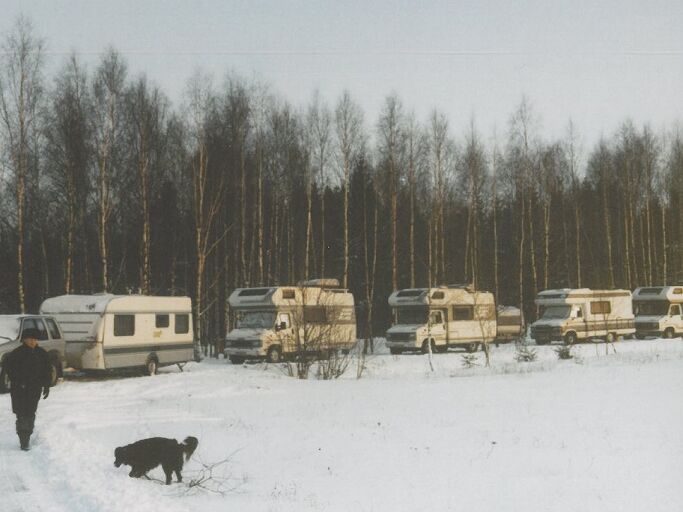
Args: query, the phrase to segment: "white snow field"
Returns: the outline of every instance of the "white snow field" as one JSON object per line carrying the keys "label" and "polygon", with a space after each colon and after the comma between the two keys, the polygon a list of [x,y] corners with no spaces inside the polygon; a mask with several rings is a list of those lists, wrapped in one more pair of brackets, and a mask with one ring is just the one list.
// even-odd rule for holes
{"label": "white snow field", "polygon": [[[514,346],[493,347],[491,368],[464,369],[459,353],[433,355],[435,371],[431,372],[426,355],[371,355],[362,378],[357,381],[353,367],[338,381],[296,380],[285,375],[280,367],[255,364],[234,367],[222,359],[187,365],[183,373],[172,367],[153,377],[66,378],[40,406],[32,450],[26,454],[18,449],[8,395],[0,395],[0,511],[15,511],[423,511],[683,511],[683,340],[620,341],[608,355],[604,344],[585,344],[574,349],[580,360],[558,361],[553,346],[538,347],[536,363],[516,363]],[[230,459],[216,469],[206,491],[184,484],[162,485],[160,467],[149,474],[155,480],[130,479],[127,467],[114,468],[113,448],[150,436],[183,437],[197,435],[200,447],[184,469],[185,482],[196,479],[201,464]],[[223,495],[210,492],[220,483],[228,484]]]}

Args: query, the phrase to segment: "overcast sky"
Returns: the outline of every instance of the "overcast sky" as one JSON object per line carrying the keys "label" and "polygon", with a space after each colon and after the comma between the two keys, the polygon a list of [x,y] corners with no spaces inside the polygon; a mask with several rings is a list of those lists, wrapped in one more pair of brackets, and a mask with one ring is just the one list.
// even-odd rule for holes
{"label": "overcast sky", "polygon": [[573,119],[588,146],[602,134],[611,135],[621,121],[629,117],[639,124],[649,122],[656,131],[672,127],[675,121],[683,119],[683,0],[554,1],[550,0],[406,1],[262,1],[196,0],[190,1],[118,0],[0,0],[0,32],[6,33],[21,12],[31,19],[37,34],[46,39],[51,71],[74,49],[91,67],[105,47],[111,44],[125,55],[132,75],[144,72],[178,104],[187,80],[197,67],[210,72],[219,83],[227,70],[268,80],[276,91],[297,105],[306,103],[316,88],[331,102],[346,87],[365,110],[367,127],[373,129],[384,97],[394,91],[423,121],[434,107],[448,115],[453,135],[464,133],[473,115],[482,134],[505,133],[509,116],[525,93],[540,118],[540,127],[545,137],[562,137],[569,118]]}

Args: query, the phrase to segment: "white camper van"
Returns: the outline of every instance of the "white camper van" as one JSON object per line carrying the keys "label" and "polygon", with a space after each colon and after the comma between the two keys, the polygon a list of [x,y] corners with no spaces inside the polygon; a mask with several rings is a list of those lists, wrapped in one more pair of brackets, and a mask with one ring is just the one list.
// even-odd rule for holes
{"label": "white camper van", "polygon": [[392,327],[386,332],[386,343],[392,354],[398,354],[405,351],[417,351],[428,352],[430,343],[432,351],[446,352],[449,347],[463,347],[470,351],[475,351],[480,343],[496,341],[497,333],[496,308],[493,294],[489,292],[478,292],[467,286],[444,286],[433,288],[418,288],[397,290],[390,295],[388,302],[394,313],[394,321]]}
{"label": "white camper van", "polygon": [[161,366],[184,363],[193,360],[194,354],[191,298],[185,297],[159,297],[151,296],[98,294],[94,295],[65,295],[44,300],[40,312],[52,315],[59,323],[66,339],[66,354],[67,366],[84,370],[103,370],[144,367],[151,376]]}
{"label": "white camper van", "polygon": [[582,289],[560,289],[543,291],[538,294],[535,301],[540,310],[540,318],[531,325],[531,335],[539,345],[555,341],[563,341],[567,344],[572,344],[578,341],[593,338],[602,338],[608,342],[613,342],[620,336],[631,335],[635,333],[634,317],[632,309],[631,292],[627,290],[592,290],[584,288]]}
{"label": "white camper van", "polygon": [[636,335],[641,339],[647,336],[662,336],[666,338],[672,338],[678,335],[683,335],[683,285],[677,286],[647,287],[637,288],[633,295],[633,306],[635,311]]}
{"label": "white camper van", "polygon": [[226,337],[225,353],[233,363],[238,364],[248,359],[265,357],[269,362],[278,362],[288,355],[301,352],[320,353],[330,350],[349,350],[356,342],[356,322],[353,295],[345,289],[340,288],[337,279],[317,279],[303,282],[296,286],[285,286],[236,289],[229,297],[232,328]]}

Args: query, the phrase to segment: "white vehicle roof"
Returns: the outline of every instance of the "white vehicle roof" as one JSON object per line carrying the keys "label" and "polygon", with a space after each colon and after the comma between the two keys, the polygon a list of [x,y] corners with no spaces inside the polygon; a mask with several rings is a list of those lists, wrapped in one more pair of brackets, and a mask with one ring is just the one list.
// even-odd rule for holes
{"label": "white vehicle roof", "polygon": [[65,295],[46,299],[42,304],[40,309],[42,313],[53,314],[76,313],[121,313],[125,312],[132,313],[152,312],[181,313],[191,313],[191,299],[187,297],[179,297],[132,295],[94,294],[96,295]]}
{"label": "white vehicle roof", "polygon": [[646,287],[641,287],[636,289],[633,294],[633,301],[667,301],[677,303],[683,303],[683,285],[678,285],[676,286]]}
{"label": "white vehicle roof", "polygon": [[564,288],[566,289],[560,289],[546,290],[538,293],[535,301],[537,305],[568,304],[582,303],[591,299],[604,299],[608,300],[626,297],[631,297],[631,291],[621,289],[613,290],[592,290],[587,288],[575,289]]}
{"label": "white vehicle roof", "polygon": [[[354,297],[348,290],[336,287],[339,283],[335,280],[311,280],[298,285],[234,289],[229,298],[230,308],[274,308],[280,306],[306,306],[323,305],[354,306]],[[319,282],[325,282],[326,286],[319,286]],[[327,286],[328,283],[333,286]]]}
{"label": "white vehicle roof", "polygon": [[494,299],[493,294],[489,292],[473,291],[471,288],[462,286],[441,286],[430,288],[413,288],[397,290],[392,293],[389,297],[388,302],[391,307],[430,305],[434,306],[460,304],[470,305],[479,304],[494,304]]}

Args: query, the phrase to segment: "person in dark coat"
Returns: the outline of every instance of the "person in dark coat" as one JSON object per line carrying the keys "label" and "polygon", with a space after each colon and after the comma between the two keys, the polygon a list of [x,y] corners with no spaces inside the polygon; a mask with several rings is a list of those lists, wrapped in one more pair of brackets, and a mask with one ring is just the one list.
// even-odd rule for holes
{"label": "person in dark coat", "polygon": [[11,401],[13,412],[16,416],[16,429],[20,442],[21,449],[25,451],[29,449],[29,441],[33,430],[38,403],[42,392],[43,399],[48,398],[51,381],[51,371],[49,357],[46,351],[38,345],[39,332],[35,329],[26,329],[22,334],[22,345],[13,350],[9,355],[6,364],[7,372],[10,382]]}

